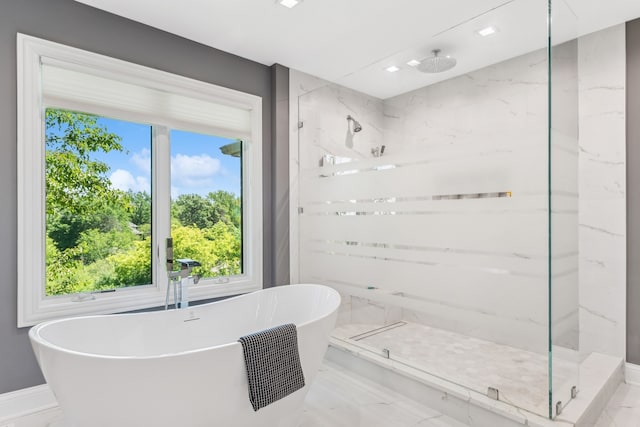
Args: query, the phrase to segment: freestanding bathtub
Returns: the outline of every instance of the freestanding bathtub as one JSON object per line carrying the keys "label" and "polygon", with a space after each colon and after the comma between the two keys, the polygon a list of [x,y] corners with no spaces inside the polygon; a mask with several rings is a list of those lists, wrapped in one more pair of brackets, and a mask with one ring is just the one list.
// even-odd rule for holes
{"label": "freestanding bathtub", "polygon": [[[249,426],[272,427],[293,427],[298,425],[305,396],[315,376],[327,348],[329,336],[335,324],[340,297],[334,289],[319,285],[293,285],[273,288],[187,309],[164,312],[79,317],[43,323],[32,328],[30,335],[35,354],[46,379],[62,408],[65,427],[242,427]],[[285,323],[293,323],[297,326],[299,353],[306,384],[303,388],[255,413],[249,400],[248,385],[241,344],[236,340],[241,336]]]}

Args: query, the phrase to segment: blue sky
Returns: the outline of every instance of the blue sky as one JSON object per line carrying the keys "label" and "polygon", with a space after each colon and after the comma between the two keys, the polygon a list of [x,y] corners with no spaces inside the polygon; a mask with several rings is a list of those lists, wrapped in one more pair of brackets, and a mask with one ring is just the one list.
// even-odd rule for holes
{"label": "blue sky", "polygon": [[[213,191],[222,190],[240,195],[241,182],[240,169],[240,159],[222,154],[219,148],[235,141],[231,139],[180,131],[171,131],[171,158],[172,168],[171,185],[172,197],[193,193],[203,195]],[[151,126],[104,118],[99,118],[98,123],[122,137],[122,144],[128,152],[95,153],[95,158],[108,164],[110,168],[108,175],[114,187],[122,190],[145,191],[149,192],[151,179],[150,169],[151,143]]]}

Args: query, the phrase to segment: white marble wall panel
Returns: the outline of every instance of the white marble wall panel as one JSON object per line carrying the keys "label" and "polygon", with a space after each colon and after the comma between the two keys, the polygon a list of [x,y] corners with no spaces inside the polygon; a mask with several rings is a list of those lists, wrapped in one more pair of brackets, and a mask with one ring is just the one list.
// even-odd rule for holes
{"label": "white marble wall panel", "polygon": [[553,274],[551,285],[551,337],[553,345],[553,366],[560,364],[566,366],[568,371],[573,371],[571,375],[558,376],[554,368],[553,386],[554,400],[568,401],[571,394],[566,394],[571,385],[577,384],[578,370],[577,364],[563,363],[561,347],[578,350],[579,346],[579,315],[578,234],[578,134],[579,130],[578,91],[578,76],[577,39],[560,45],[556,45],[552,47],[551,80],[551,179],[550,186],[552,195],[551,204],[551,269]]}
{"label": "white marble wall panel", "polygon": [[[348,276],[347,292],[376,284],[374,276],[383,277],[391,291],[400,289],[407,294],[396,305],[412,309],[431,324],[533,350],[530,336],[544,337],[545,281],[546,225],[542,213],[546,212],[547,110],[546,51],[539,51],[425,88],[382,101],[291,70],[291,236],[293,281],[320,280],[344,285]],[[555,340],[560,344],[575,349],[577,333],[576,303],[579,277],[579,325],[582,350],[618,354],[624,353],[624,194],[624,33],[622,25],[579,40],[579,89],[575,84],[557,85],[554,93],[553,164],[554,248],[554,279],[557,284],[553,316]],[[508,279],[479,275],[482,284],[468,278],[464,266],[477,266],[455,250],[484,250],[490,250],[487,266],[509,271],[509,254],[522,257],[511,265],[511,270],[534,272],[541,277],[521,294],[530,295],[540,292],[541,299],[516,301],[520,314],[517,319],[490,314],[514,312],[514,301],[486,290],[487,285],[508,286]],[[422,256],[424,261],[448,265],[452,270],[432,268],[438,275],[417,274],[422,280],[406,280],[405,270],[424,271],[423,267],[380,265],[391,252],[374,247],[338,246],[341,241],[436,247],[448,252],[436,256],[419,248],[413,255]],[[498,213],[488,223],[465,201],[416,201],[401,203],[379,203],[381,198],[423,196],[445,193],[486,191],[514,191],[508,200],[494,199]],[[576,78],[575,43],[555,59],[555,73],[568,83]],[[393,210],[450,211],[450,228],[435,214],[420,226],[410,215],[395,217],[386,214]],[[408,302],[413,287],[416,295],[424,298],[425,284],[434,282],[441,286],[434,294],[451,301]],[[325,153],[354,159],[354,164],[319,168],[319,160]],[[474,308],[456,306],[455,294],[468,296],[481,289],[486,295],[476,298]],[[349,136],[345,115],[350,114],[362,122],[365,132]],[[371,159],[370,148],[386,145],[385,158]],[[579,155],[576,146],[576,90],[579,94]],[[342,310],[341,322],[351,321],[352,300]],[[312,266],[313,277],[299,274],[299,262]],[[541,216],[538,222],[522,222],[524,212]],[[425,160],[422,172],[406,165]],[[384,164],[400,166],[389,170],[375,169]],[[298,119],[305,121],[302,135],[297,128]],[[300,241],[311,252],[298,253]],[[525,282],[515,280],[510,285],[515,290]],[[297,206],[304,206],[306,215],[298,216]],[[336,261],[336,252],[352,259]],[[361,169],[357,174],[338,176],[353,169]],[[358,271],[339,272],[357,264]],[[487,199],[476,204],[486,211]],[[367,309],[382,316],[375,306]],[[300,185],[313,190],[300,192]],[[298,138],[306,144],[299,150]],[[461,218],[468,222],[456,228]],[[361,189],[354,194],[351,185]],[[575,223],[579,208],[579,227]],[[458,267],[464,274],[455,276]]]}
{"label": "white marble wall panel", "polygon": [[[300,198],[300,182],[299,177],[300,169],[316,166],[324,154],[328,154],[357,160],[371,157],[370,149],[383,145],[382,119],[383,109],[383,101],[327,81],[292,69],[290,75],[290,207],[291,277],[292,283],[300,282],[299,265],[299,225],[298,210]],[[347,115],[351,115],[363,125],[362,132],[354,133],[346,119]],[[299,150],[300,133],[304,133],[303,140],[306,145],[303,150]],[[307,123],[301,128],[297,127],[299,122]]]}
{"label": "white marble wall panel", "polygon": [[625,28],[623,24],[583,37],[579,41],[579,95],[580,99],[579,204],[580,350],[585,353],[598,352],[615,356],[625,357],[626,325],[626,210],[625,154],[626,134],[625,111],[625,87],[626,75]]}
{"label": "white marble wall panel", "polygon": [[[382,102],[329,85],[305,93],[298,105],[298,115],[306,122],[300,137],[299,155],[301,195],[298,200],[305,209],[298,237],[305,247],[299,258],[306,267],[302,280],[342,281],[365,288],[373,284],[387,291],[405,292],[404,303],[414,296],[437,325],[535,351],[546,352],[546,201],[547,128],[546,55],[542,50]],[[360,149],[348,139],[340,98],[368,112],[362,125],[385,133],[364,134]],[[433,195],[512,192],[514,197],[471,201],[421,200]],[[402,251],[349,245],[342,250],[328,239],[396,246],[409,245],[440,249],[443,253],[425,251],[417,247]],[[355,159],[354,165],[320,168],[317,161],[326,153]],[[377,203],[375,208],[366,203],[367,198],[417,197],[416,204]],[[356,200],[352,216],[335,215],[336,202]],[[384,159],[371,159],[368,149],[384,144],[387,148]],[[376,172],[376,162],[393,164],[396,168]],[[380,319],[382,310],[369,306],[368,311]],[[358,174],[334,175],[360,167]],[[320,173],[329,174],[328,178],[319,178]]]}
{"label": "white marble wall panel", "polygon": [[[443,82],[385,100],[385,126],[387,142],[401,146],[395,149],[413,150],[417,147],[433,147],[435,152],[453,146],[469,146],[503,150],[514,149],[529,141],[546,141],[546,113],[547,67],[546,52],[542,50],[516,58]],[[544,147],[539,144],[540,152],[544,155]],[[543,182],[538,179],[541,190]]]}
{"label": "white marble wall panel", "polygon": [[[508,200],[493,199],[482,201],[486,213],[479,213],[472,204],[442,207],[449,215],[427,219],[418,228],[412,218],[405,219],[424,240],[422,245],[448,248],[455,253],[432,270],[419,275],[425,281],[413,280],[402,274],[402,288],[406,293],[413,286],[414,294],[429,301],[431,308],[413,317],[440,327],[542,353],[546,348],[547,324],[547,232],[547,63],[546,51],[541,50],[475,71],[462,76],[385,100],[385,128],[387,145],[408,158],[453,158],[447,163],[431,163],[424,167],[432,174],[432,180],[416,179],[426,187],[441,188],[446,193],[506,191],[513,192]],[[457,313],[452,317],[433,308],[437,300]],[[456,251],[471,249],[478,252],[472,255],[481,266]],[[504,255],[509,253],[522,255],[519,260]],[[483,270],[470,272],[469,265]],[[525,270],[530,277],[520,276]],[[428,256],[429,262],[438,257]],[[468,161],[463,157],[470,154]]]}

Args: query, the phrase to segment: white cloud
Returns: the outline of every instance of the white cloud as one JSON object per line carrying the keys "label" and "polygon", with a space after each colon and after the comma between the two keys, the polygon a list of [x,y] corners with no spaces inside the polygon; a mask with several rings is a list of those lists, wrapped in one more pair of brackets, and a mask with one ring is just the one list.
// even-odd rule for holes
{"label": "white cloud", "polygon": [[[224,175],[225,171],[220,160],[206,154],[194,155],[177,154],[171,158],[171,193],[174,198],[181,194],[190,193],[205,194],[217,187],[214,179],[216,175]],[[112,187],[125,191],[143,191],[150,192],[150,171],[151,167],[150,156],[150,150],[144,149],[139,152],[134,153],[130,160],[144,176],[137,176],[129,170],[117,169],[110,176]]]}
{"label": "white cloud", "polygon": [[203,189],[211,189],[214,184],[213,177],[222,172],[221,162],[218,158],[213,158],[206,154],[189,156],[190,155],[178,154],[172,157],[171,161],[172,183],[173,188],[179,193],[198,193]]}
{"label": "white cloud", "polygon": [[142,171],[149,175],[151,171],[151,154],[150,150],[145,148],[139,153],[134,153],[130,161],[135,165]]}
{"label": "white cloud", "polygon": [[125,191],[131,190],[135,192],[142,191],[149,193],[151,186],[148,178],[141,176],[134,177],[128,170],[118,169],[111,174],[110,179],[113,188]]}

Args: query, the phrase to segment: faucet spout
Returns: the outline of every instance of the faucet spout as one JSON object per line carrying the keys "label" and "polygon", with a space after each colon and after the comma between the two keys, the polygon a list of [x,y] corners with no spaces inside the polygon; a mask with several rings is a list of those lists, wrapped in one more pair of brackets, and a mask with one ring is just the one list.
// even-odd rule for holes
{"label": "faucet spout", "polygon": [[[170,289],[173,285],[174,293],[173,291],[174,296],[173,300],[175,308],[184,308],[188,307],[188,289],[190,285],[197,284],[200,278],[198,275],[192,275],[192,269],[195,267],[201,266],[201,263],[192,259],[185,258],[176,260],[180,266],[180,270],[171,270],[167,272],[169,280],[166,296],[165,305],[165,310],[168,310],[170,294]],[[167,262],[167,266],[170,266],[169,262]],[[172,259],[171,266],[174,264]]]}

